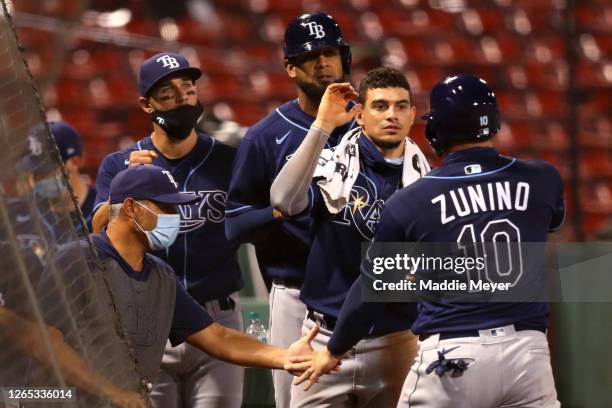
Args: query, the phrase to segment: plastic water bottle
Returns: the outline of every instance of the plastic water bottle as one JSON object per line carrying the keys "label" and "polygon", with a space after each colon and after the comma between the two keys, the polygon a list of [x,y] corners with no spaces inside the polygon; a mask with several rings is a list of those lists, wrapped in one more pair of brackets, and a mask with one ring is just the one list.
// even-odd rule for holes
{"label": "plastic water bottle", "polygon": [[246,330],[246,334],[255,337],[260,341],[267,344],[267,338],[266,329],[259,319],[259,314],[255,312],[250,312],[248,316],[250,321],[250,323]]}

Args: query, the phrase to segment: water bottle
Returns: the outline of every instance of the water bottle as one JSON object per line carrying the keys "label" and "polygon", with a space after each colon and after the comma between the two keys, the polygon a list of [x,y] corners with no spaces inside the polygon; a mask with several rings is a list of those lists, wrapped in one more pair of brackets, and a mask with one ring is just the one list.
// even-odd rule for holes
{"label": "water bottle", "polygon": [[250,321],[250,323],[246,330],[246,334],[255,337],[260,341],[267,344],[267,338],[266,329],[259,319],[259,314],[255,312],[250,312],[248,316]]}

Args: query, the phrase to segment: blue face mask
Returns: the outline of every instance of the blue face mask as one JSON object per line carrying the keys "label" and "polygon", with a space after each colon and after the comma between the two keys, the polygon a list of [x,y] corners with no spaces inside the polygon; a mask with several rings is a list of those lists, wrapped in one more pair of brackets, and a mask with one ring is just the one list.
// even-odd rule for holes
{"label": "blue face mask", "polygon": [[49,199],[54,199],[60,197],[63,193],[62,187],[63,185],[62,178],[59,174],[55,176],[38,181],[35,186],[34,189],[36,195],[42,198]]}
{"label": "blue face mask", "polygon": [[177,214],[158,214],[153,211],[142,204],[138,202],[135,202],[139,205],[157,216],[157,223],[153,230],[149,231],[145,231],[134,219],[134,222],[145,235],[148,241],[151,250],[155,251],[165,249],[171,246],[177,238],[180,227],[180,216]]}

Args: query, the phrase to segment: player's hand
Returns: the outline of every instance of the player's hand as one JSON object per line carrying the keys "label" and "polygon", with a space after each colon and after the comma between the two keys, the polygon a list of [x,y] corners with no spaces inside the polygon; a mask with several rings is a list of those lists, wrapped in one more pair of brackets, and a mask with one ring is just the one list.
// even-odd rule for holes
{"label": "player's hand", "polygon": [[137,165],[146,164],[144,165],[152,164],[154,159],[158,157],[158,154],[153,150],[137,150],[131,152],[129,158],[128,163],[128,167],[132,167]]}
{"label": "player's hand", "polygon": [[321,376],[327,374],[340,371],[340,367],[344,356],[334,356],[326,347],[316,355],[311,367],[306,370],[302,375],[294,379],[294,385],[299,385],[308,380],[308,383],[304,386],[304,391],[308,391],[314,384],[318,382]]}
{"label": "player's hand", "polygon": [[308,334],[292,344],[288,349],[285,358],[284,369],[293,375],[302,375],[305,371],[311,367],[315,353],[311,345],[311,341],[315,338],[319,330],[319,326],[315,324]]}
{"label": "player's hand", "polygon": [[111,394],[110,397],[111,403],[115,406],[121,408],[147,408],[148,406],[141,394],[134,392],[120,390]]}
{"label": "player's hand", "polygon": [[274,219],[281,219],[283,216],[281,212],[275,208],[272,209],[272,214]]}
{"label": "player's hand", "polygon": [[95,234],[101,232],[104,227],[108,225],[109,221],[109,217],[110,207],[109,201],[106,201],[97,209],[92,218],[92,229]]}
{"label": "player's hand", "polygon": [[317,117],[313,125],[321,129],[326,132],[331,133],[337,127],[343,125],[353,119],[360,105],[356,104],[347,113],[346,108],[349,102],[358,98],[358,94],[350,83],[336,83],[328,86],[319,105]]}

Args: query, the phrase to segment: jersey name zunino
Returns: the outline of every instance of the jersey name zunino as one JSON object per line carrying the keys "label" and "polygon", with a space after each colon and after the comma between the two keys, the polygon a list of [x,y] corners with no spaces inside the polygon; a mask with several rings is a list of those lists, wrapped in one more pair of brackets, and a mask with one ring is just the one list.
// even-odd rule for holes
{"label": "jersey name zunino", "polygon": [[458,217],[464,217],[473,213],[492,211],[502,211],[509,210],[526,211],[528,202],[530,187],[528,183],[524,182],[513,183],[508,181],[491,183],[470,185],[466,187],[461,187],[439,195],[433,198],[431,202],[440,206],[440,214],[441,224],[445,224],[454,220]]}

